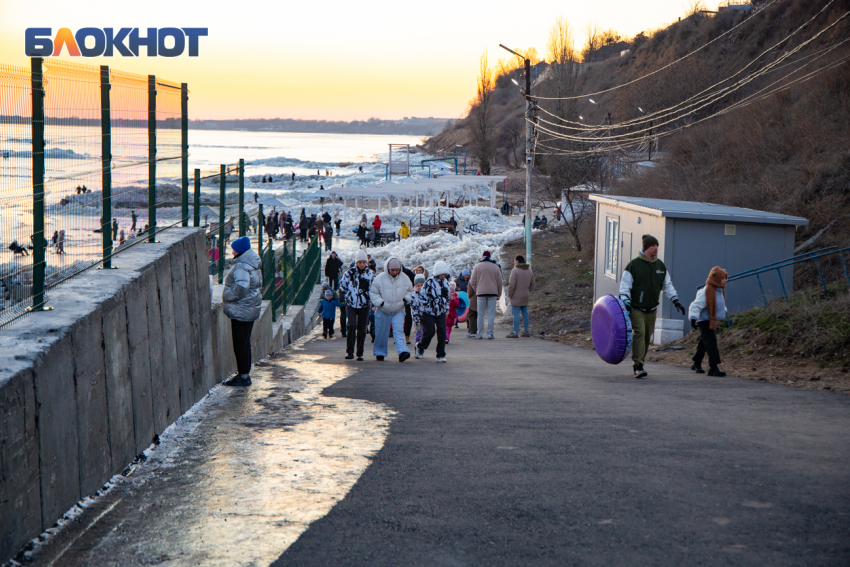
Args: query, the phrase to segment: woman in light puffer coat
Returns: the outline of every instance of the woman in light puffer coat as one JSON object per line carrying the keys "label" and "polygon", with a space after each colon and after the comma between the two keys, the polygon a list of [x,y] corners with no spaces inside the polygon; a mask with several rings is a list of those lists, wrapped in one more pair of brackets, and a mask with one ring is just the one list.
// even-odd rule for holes
{"label": "woman in light puffer coat", "polygon": [[259,318],[262,299],[261,293],[262,283],[261,258],[250,248],[251,244],[249,237],[245,236],[233,241],[231,245],[234,256],[231,269],[225,278],[223,296],[224,312],[231,320],[232,341],[237,364],[237,374],[224,383],[229,386],[246,386],[251,385],[250,372],[252,357],[250,340],[254,321]]}
{"label": "woman in light puffer coat", "polygon": [[375,277],[370,288],[370,297],[375,315],[376,334],[373,352],[378,361],[383,361],[388,352],[388,336],[391,325],[396,348],[399,356],[399,362],[403,362],[411,356],[406,344],[403,326],[404,322],[405,304],[411,302],[413,287],[409,277],[402,272],[402,263],[397,257],[389,257],[385,263],[384,272]]}

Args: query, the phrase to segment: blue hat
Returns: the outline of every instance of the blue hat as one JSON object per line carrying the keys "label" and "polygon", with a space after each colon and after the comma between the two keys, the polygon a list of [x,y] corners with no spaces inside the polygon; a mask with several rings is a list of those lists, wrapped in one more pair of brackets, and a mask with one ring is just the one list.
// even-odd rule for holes
{"label": "blue hat", "polygon": [[463,271],[462,269],[461,276],[464,277],[470,275],[470,274],[469,270],[465,269]]}
{"label": "blue hat", "polygon": [[327,297],[333,297],[333,293],[329,288],[327,291],[326,289],[324,295]]}
{"label": "blue hat", "polygon": [[236,254],[241,254],[251,249],[251,241],[246,235],[235,240],[231,243],[231,247]]}

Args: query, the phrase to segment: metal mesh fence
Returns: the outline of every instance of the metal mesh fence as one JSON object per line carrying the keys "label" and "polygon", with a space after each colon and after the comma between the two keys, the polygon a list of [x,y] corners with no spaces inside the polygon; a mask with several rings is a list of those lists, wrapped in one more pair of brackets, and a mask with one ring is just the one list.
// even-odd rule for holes
{"label": "metal mesh fence", "polygon": [[30,238],[33,234],[32,148],[31,97],[31,83],[30,68],[0,64],[0,87],[3,96],[0,100],[0,215],[0,238],[2,242],[0,253],[4,256],[0,266],[0,322],[19,316],[31,305],[32,273],[32,252]]}
{"label": "metal mesh fence", "polygon": [[50,59],[34,58],[30,69],[0,64],[0,230],[4,259],[0,264],[0,329],[31,309],[42,309],[50,289],[94,266],[112,267],[113,256],[141,242],[154,242],[158,231],[189,222],[187,86],[152,77]]}

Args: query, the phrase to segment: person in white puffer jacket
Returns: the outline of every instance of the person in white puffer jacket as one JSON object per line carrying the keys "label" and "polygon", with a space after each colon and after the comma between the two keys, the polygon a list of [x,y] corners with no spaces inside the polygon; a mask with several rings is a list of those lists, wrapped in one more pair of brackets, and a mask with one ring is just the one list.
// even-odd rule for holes
{"label": "person in white puffer jacket", "polygon": [[370,297],[375,315],[375,322],[376,332],[373,352],[378,361],[383,361],[388,352],[388,336],[391,325],[396,349],[398,353],[399,362],[403,362],[411,356],[407,347],[403,328],[404,324],[405,306],[412,301],[413,286],[410,278],[402,272],[402,263],[397,257],[389,257],[384,265],[384,272],[375,277],[370,288]]}

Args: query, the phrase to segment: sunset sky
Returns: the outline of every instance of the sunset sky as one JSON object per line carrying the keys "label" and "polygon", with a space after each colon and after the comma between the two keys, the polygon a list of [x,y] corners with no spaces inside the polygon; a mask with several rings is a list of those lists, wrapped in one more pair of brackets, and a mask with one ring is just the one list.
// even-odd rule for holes
{"label": "sunset sky", "polygon": [[[0,63],[29,65],[24,49],[24,31],[29,27],[70,28],[73,32],[82,27],[209,27],[209,36],[200,39],[200,57],[156,58],[141,57],[83,58],[63,54],[62,58],[92,65],[108,64],[114,68],[190,84],[190,117],[212,119],[237,118],[289,118],[343,120],[378,118],[395,119],[407,116],[461,117],[474,92],[479,58],[486,48],[492,64],[509,54],[498,48],[499,43],[521,48],[534,47],[543,55],[548,32],[558,15],[564,15],[573,25],[578,45],[584,40],[582,29],[591,19],[626,36],[674,21],[685,12],[682,0],[602,0],[574,2],[540,0],[532,4],[516,1],[351,2],[285,2],[266,0],[243,0],[238,2],[166,0],[129,3],[99,0],[66,1],[43,0],[36,5],[18,0],[0,0]],[[709,8],[716,9],[716,1],[708,1]]]}

